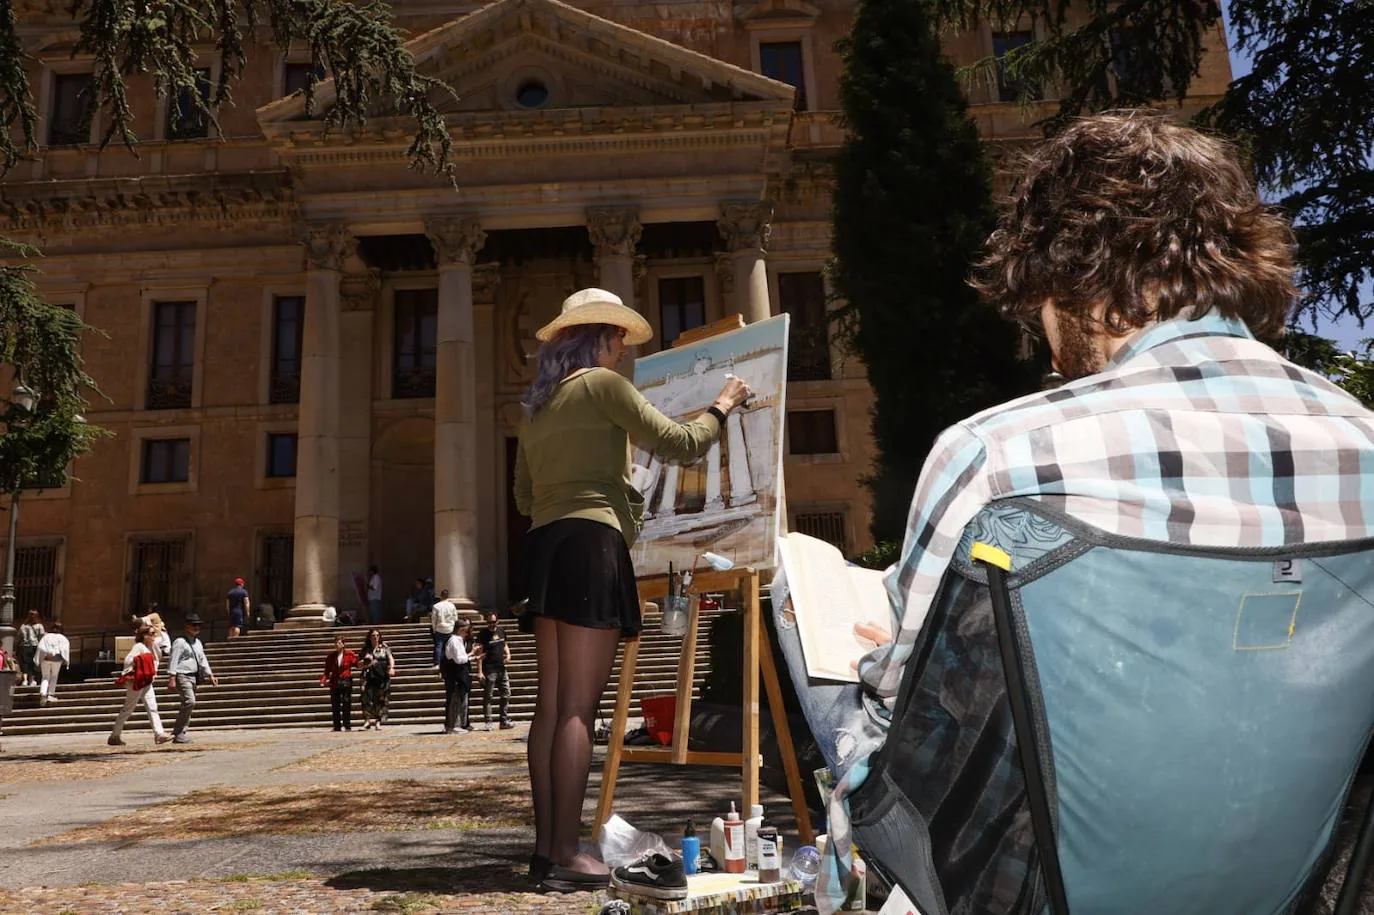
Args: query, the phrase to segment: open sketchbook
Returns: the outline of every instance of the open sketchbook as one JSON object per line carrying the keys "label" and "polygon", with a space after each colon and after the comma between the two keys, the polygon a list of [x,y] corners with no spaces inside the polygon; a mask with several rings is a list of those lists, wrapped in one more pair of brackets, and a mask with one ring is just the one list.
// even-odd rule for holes
{"label": "open sketchbook", "polygon": [[883,582],[885,572],[848,565],[840,551],[827,542],[800,533],[789,533],[778,537],[778,554],[795,616],[809,677],[858,683],[858,673],[850,666],[876,647],[874,643],[855,634],[855,624],[873,622],[889,628],[892,620],[888,597]]}

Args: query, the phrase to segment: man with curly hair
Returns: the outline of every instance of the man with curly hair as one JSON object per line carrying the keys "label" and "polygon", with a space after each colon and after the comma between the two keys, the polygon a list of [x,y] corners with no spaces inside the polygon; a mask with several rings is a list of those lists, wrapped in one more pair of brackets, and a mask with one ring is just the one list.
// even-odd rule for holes
{"label": "man with curly hair", "polygon": [[[805,699],[814,731],[847,735],[828,760],[838,778],[829,809],[831,846],[847,851],[851,837],[846,800],[867,775],[865,761],[884,741],[881,705],[896,696],[903,672],[966,525],[994,500],[1029,497],[1108,534],[1193,546],[1268,547],[1374,536],[1374,414],[1325,378],[1289,363],[1263,342],[1281,336],[1295,299],[1292,230],[1267,209],[1226,143],[1151,113],[1124,110],[1081,119],[1034,149],[971,283],[1008,317],[1045,336],[1065,385],[986,410],[946,430],[936,441],[917,484],[901,556],[887,578],[894,616],[860,633],[886,642],[859,663],[862,684]],[[823,872],[819,897],[823,912],[838,904],[839,875]]]}

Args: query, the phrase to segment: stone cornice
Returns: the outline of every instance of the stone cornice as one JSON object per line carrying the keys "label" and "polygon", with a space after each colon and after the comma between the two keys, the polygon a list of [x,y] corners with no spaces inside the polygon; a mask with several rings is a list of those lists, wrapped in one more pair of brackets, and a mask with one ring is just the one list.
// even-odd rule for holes
{"label": "stone cornice", "polygon": [[138,227],[219,227],[248,222],[288,222],[296,218],[298,209],[290,178],[284,169],[265,172],[26,182],[0,185],[0,230],[11,234],[45,236]]}
{"label": "stone cornice", "polygon": [[[485,112],[447,116],[454,142],[451,156],[455,161],[534,156],[633,154],[656,150],[718,149],[759,146],[785,153],[792,110],[788,104],[760,102],[613,108],[570,109],[540,112]],[[374,119],[365,129],[344,139],[337,131],[328,135],[319,122],[289,122],[264,125],[266,136],[283,157],[302,168],[407,161],[406,152],[414,126],[401,118]]]}

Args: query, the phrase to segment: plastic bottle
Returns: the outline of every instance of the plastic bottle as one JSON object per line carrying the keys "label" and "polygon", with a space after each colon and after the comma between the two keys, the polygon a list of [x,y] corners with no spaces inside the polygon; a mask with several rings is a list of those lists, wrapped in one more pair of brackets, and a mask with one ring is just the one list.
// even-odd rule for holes
{"label": "plastic bottle", "polygon": [[808,893],[813,892],[818,876],[821,862],[819,850],[815,847],[808,845],[797,849],[792,858],[789,870],[788,877],[801,883],[803,887],[803,892]]}
{"label": "plastic bottle", "polygon": [[765,824],[759,828],[757,836],[758,871],[758,881],[763,884],[782,882],[781,865],[781,851],[778,832],[775,827]]}
{"label": "plastic bottle", "polygon": [[730,810],[724,822],[725,844],[725,851],[724,870],[728,873],[742,873],[746,872],[744,824],[733,801]]}
{"label": "plastic bottle", "polygon": [[746,869],[754,870],[759,868],[758,838],[759,830],[763,823],[764,809],[762,805],[756,804],[751,807],[750,817],[745,822],[745,847]]}
{"label": "plastic bottle", "polygon": [[693,875],[699,872],[700,843],[695,831],[694,825],[690,820],[685,827],[681,848],[684,873],[688,875]]}

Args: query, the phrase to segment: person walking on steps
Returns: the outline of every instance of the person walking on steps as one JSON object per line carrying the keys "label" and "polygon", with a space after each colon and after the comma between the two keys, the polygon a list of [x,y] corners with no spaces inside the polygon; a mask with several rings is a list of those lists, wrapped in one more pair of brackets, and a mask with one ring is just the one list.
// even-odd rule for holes
{"label": "person walking on steps", "polygon": [[57,701],[56,694],[60,671],[64,665],[70,666],[70,642],[63,632],[63,628],[61,622],[53,622],[38,644],[35,658],[40,674],[40,705],[47,705]]}
{"label": "person walking on steps", "polygon": [[441,664],[441,675],[445,685],[445,724],[443,733],[448,734],[471,731],[468,706],[471,686],[471,662],[476,652],[470,651],[471,639],[471,625],[465,619],[446,641]]}
{"label": "person walking on steps", "polygon": [[251,600],[245,586],[245,580],[237,577],[234,581],[234,587],[227,593],[226,604],[229,620],[229,637],[234,638],[239,636],[245,627],[251,608]]}
{"label": "person walking on steps", "polygon": [[45,630],[40,613],[36,610],[30,610],[20,628],[19,651],[19,662],[22,679],[19,686],[38,686],[40,673],[35,659],[38,645],[45,634]]}
{"label": "person walking on steps", "polygon": [[357,667],[362,671],[362,686],[361,699],[365,722],[363,730],[380,729],[386,718],[391,680],[395,673],[395,658],[390,646],[385,642],[379,629],[371,628],[367,634]]}
{"label": "person walking on steps", "polygon": [[477,635],[477,641],[482,649],[482,656],[478,661],[477,674],[483,688],[484,728],[489,731],[491,724],[491,700],[494,692],[499,692],[499,718],[501,730],[514,728],[510,720],[509,713],[511,690],[508,668],[511,656],[504,629],[500,626],[497,613],[492,611],[487,614],[487,627]]}
{"label": "person walking on steps", "polygon": [[169,688],[179,692],[181,705],[172,732],[174,742],[180,744],[192,742],[186,733],[196,704],[196,687],[207,678],[213,686],[218,686],[218,680],[211,668],[199,638],[202,622],[198,614],[189,613],[185,621],[185,634],[173,643],[168,668]]}
{"label": "person walking on steps", "polygon": [[337,732],[342,730],[351,731],[351,712],[354,669],[358,660],[356,653],[346,647],[346,642],[343,636],[338,636],[335,641],[335,650],[325,658],[324,672],[320,679],[320,683],[329,687],[331,694],[331,707],[333,730]]}
{"label": "person walking on steps", "polygon": [[458,608],[449,598],[448,589],[441,590],[440,600],[435,603],[431,612],[431,626],[433,642],[433,669],[438,670],[442,662],[445,645],[454,632],[459,616]]}
{"label": "person walking on steps", "polygon": [[656,454],[664,462],[690,463],[702,457],[719,438],[729,413],[743,404],[751,392],[742,381],[730,377],[710,409],[690,422],[679,424],[658,411],[616,368],[629,347],[648,342],[654,335],[647,321],[610,291],[586,288],[565,299],[559,316],[536,332],[540,342],[535,379],[524,397],[513,490],[519,511],[533,520],[521,548],[529,602],[519,626],[535,635],[538,680],[536,709],[527,748],[536,838],[530,878],[550,891],[596,890],[609,884],[606,864],[579,850],[582,811],[591,759],[593,721],[622,636],[636,635],[643,626],[630,550],[642,525],[644,498],[631,484],[630,441]]}
{"label": "person walking on steps", "polygon": [[374,564],[370,566],[366,589],[366,593],[369,616],[369,622],[373,625],[381,624],[382,612],[382,580],[378,566]]}
{"label": "person walking on steps", "polygon": [[173,738],[164,731],[158,710],[153,685],[156,679],[158,668],[158,653],[153,649],[156,633],[152,628],[144,626],[137,631],[135,644],[125,658],[122,672],[115,683],[126,687],[125,702],[118,714],[107,743],[112,746],[124,746],[122,731],[128,719],[140,701],[144,702],[154,734],[155,744],[163,744]]}

